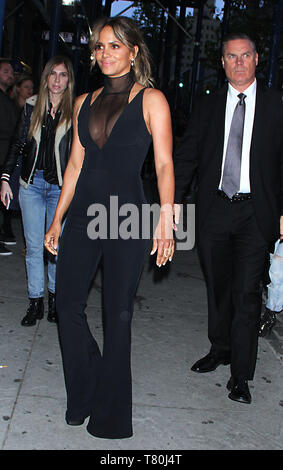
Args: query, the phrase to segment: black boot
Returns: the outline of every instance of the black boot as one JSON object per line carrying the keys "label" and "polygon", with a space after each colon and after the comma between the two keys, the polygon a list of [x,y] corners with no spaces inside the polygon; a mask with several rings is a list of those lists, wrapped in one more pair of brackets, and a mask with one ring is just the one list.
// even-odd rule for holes
{"label": "black boot", "polygon": [[47,320],[50,322],[54,323],[58,323],[58,318],[56,310],[56,294],[49,291],[48,292],[48,315]]}
{"label": "black boot", "polygon": [[276,312],[272,311],[266,307],[263,316],[262,315],[259,331],[259,335],[260,337],[264,337],[271,332],[272,328],[275,326],[276,322]]}
{"label": "black boot", "polygon": [[25,316],[22,320],[21,325],[24,326],[32,326],[36,324],[36,320],[41,319],[43,318],[44,314],[44,307],[43,298],[30,298],[30,303]]}

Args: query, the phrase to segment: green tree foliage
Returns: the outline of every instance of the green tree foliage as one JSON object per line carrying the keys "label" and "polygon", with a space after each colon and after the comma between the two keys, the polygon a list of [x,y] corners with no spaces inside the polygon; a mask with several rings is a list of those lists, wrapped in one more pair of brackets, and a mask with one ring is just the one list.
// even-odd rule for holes
{"label": "green tree foliage", "polygon": [[[264,73],[268,62],[270,45],[271,38],[274,7],[277,1],[278,0],[235,0],[231,2],[231,10],[229,26],[229,32],[234,32],[241,31],[246,33],[255,41],[259,55],[260,60],[259,61],[258,72]],[[283,38],[281,34],[281,45]]]}
{"label": "green tree foliage", "polygon": [[[230,6],[230,12],[228,28],[228,33],[238,32],[242,32],[247,34],[255,41],[259,55],[259,64],[257,68],[257,76],[264,81],[266,73],[269,57],[270,44],[272,33],[272,27],[274,8],[277,0],[232,0]],[[206,45],[207,61],[207,65],[212,69],[218,70],[221,74],[221,65],[220,60],[221,52],[220,47],[215,49],[215,44],[208,41]],[[219,20],[219,45],[221,40],[221,23],[223,16],[223,11],[218,10],[215,15]],[[283,44],[283,36],[281,33],[281,51]]]}
{"label": "green tree foliage", "polygon": [[[273,21],[274,9],[277,0],[232,0],[230,4],[230,11],[228,32],[243,32],[249,35],[255,41],[259,55],[259,63],[256,74],[264,80],[268,64]],[[156,65],[161,61],[161,45],[164,40],[166,27],[167,15],[162,10],[154,1],[148,2],[137,1],[135,4],[136,9],[133,17],[140,26],[143,32],[147,43]],[[209,70],[215,70],[215,73],[222,74],[221,60],[220,62],[221,53],[220,44],[221,46],[223,10],[215,9],[214,14],[215,19],[219,21],[218,42],[216,45],[214,41],[207,41],[206,46],[206,58],[205,63]],[[189,17],[187,16],[186,28],[190,33],[192,29]],[[283,51],[283,33],[281,33],[281,41],[280,50]],[[175,42],[176,40],[176,33],[173,36]]]}

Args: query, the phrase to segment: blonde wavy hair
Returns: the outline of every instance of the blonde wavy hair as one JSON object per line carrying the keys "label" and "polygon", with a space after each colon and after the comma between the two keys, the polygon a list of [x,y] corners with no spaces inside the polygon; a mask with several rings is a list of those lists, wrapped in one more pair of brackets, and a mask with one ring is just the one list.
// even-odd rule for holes
{"label": "blonde wavy hair", "polygon": [[29,140],[36,131],[40,128],[49,108],[49,94],[47,80],[54,67],[58,65],[64,64],[68,73],[68,84],[62,96],[60,107],[61,114],[60,115],[59,125],[65,124],[66,130],[72,119],[74,96],[74,73],[72,63],[68,57],[58,55],[51,58],[46,64],[42,73],[39,90],[36,103],[32,115],[28,135]]}
{"label": "blonde wavy hair", "polygon": [[132,69],[135,74],[136,81],[142,85],[153,87],[154,85],[154,81],[152,77],[150,53],[140,30],[136,24],[131,18],[120,16],[116,17],[110,18],[105,17],[98,19],[95,23],[92,29],[92,33],[89,45],[91,52],[91,67],[93,68],[96,62],[95,51],[95,47],[98,41],[101,30],[106,26],[110,26],[113,30],[114,34],[118,40],[122,42],[129,50],[133,51],[134,46],[138,46],[138,52]]}

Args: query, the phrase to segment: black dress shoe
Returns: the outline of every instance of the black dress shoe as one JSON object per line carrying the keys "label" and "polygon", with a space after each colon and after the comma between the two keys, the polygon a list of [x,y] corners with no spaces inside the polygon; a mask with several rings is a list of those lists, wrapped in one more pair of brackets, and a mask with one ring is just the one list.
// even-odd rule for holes
{"label": "black dress shoe", "polygon": [[66,417],[66,421],[68,425],[73,426],[79,426],[83,424],[85,420],[85,419],[78,420],[74,420],[68,419]]}
{"label": "black dress shoe", "polygon": [[191,370],[195,372],[202,373],[210,372],[215,370],[219,365],[226,365],[230,364],[231,361],[229,356],[227,355],[217,355],[210,352],[210,353],[206,355],[206,356],[199,360],[192,366]]}
{"label": "black dress shoe", "polygon": [[252,400],[251,395],[249,389],[247,380],[239,379],[232,377],[231,377],[228,382],[227,384],[227,388],[230,392],[228,396],[231,400],[236,401],[243,403],[250,404]]}
{"label": "black dress shoe", "polygon": [[84,417],[80,418],[79,417],[73,418],[67,417],[68,413],[66,411],[65,417],[66,423],[71,426],[79,426],[83,424],[84,424],[85,419],[90,416],[90,413],[84,415]]}

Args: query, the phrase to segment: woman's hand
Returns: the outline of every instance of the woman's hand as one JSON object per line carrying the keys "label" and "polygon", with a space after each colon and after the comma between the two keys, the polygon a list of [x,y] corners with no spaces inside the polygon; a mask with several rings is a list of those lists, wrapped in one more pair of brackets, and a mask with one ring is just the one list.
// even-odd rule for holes
{"label": "woman's hand", "polygon": [[45,240],[44,245],[47,250],[52,254],[56,256],[57,256],[58,252],[57,251],[59,238],[61,233],[61,224],[62,223],[53,221],[53,222],[45,236]]}
{"label": "woman's hand", "polygon": [[172,208],[167,208],[167,210],[162,209],[159,221],[154,234],[152,250],[150,254],[152,255],[157,252],[156,263],[158,267],[164,266],[168,260],[172,261],[174,254],[175,248],[175,244],[173,236],[173,215]]}
{"label": "woman's hand", "polygon": [[8,182],[3,180],[1,186],[1,200],[4,205],[8,210],[9,207],[9,203],[13,198],[13,194],[10,186]]}

